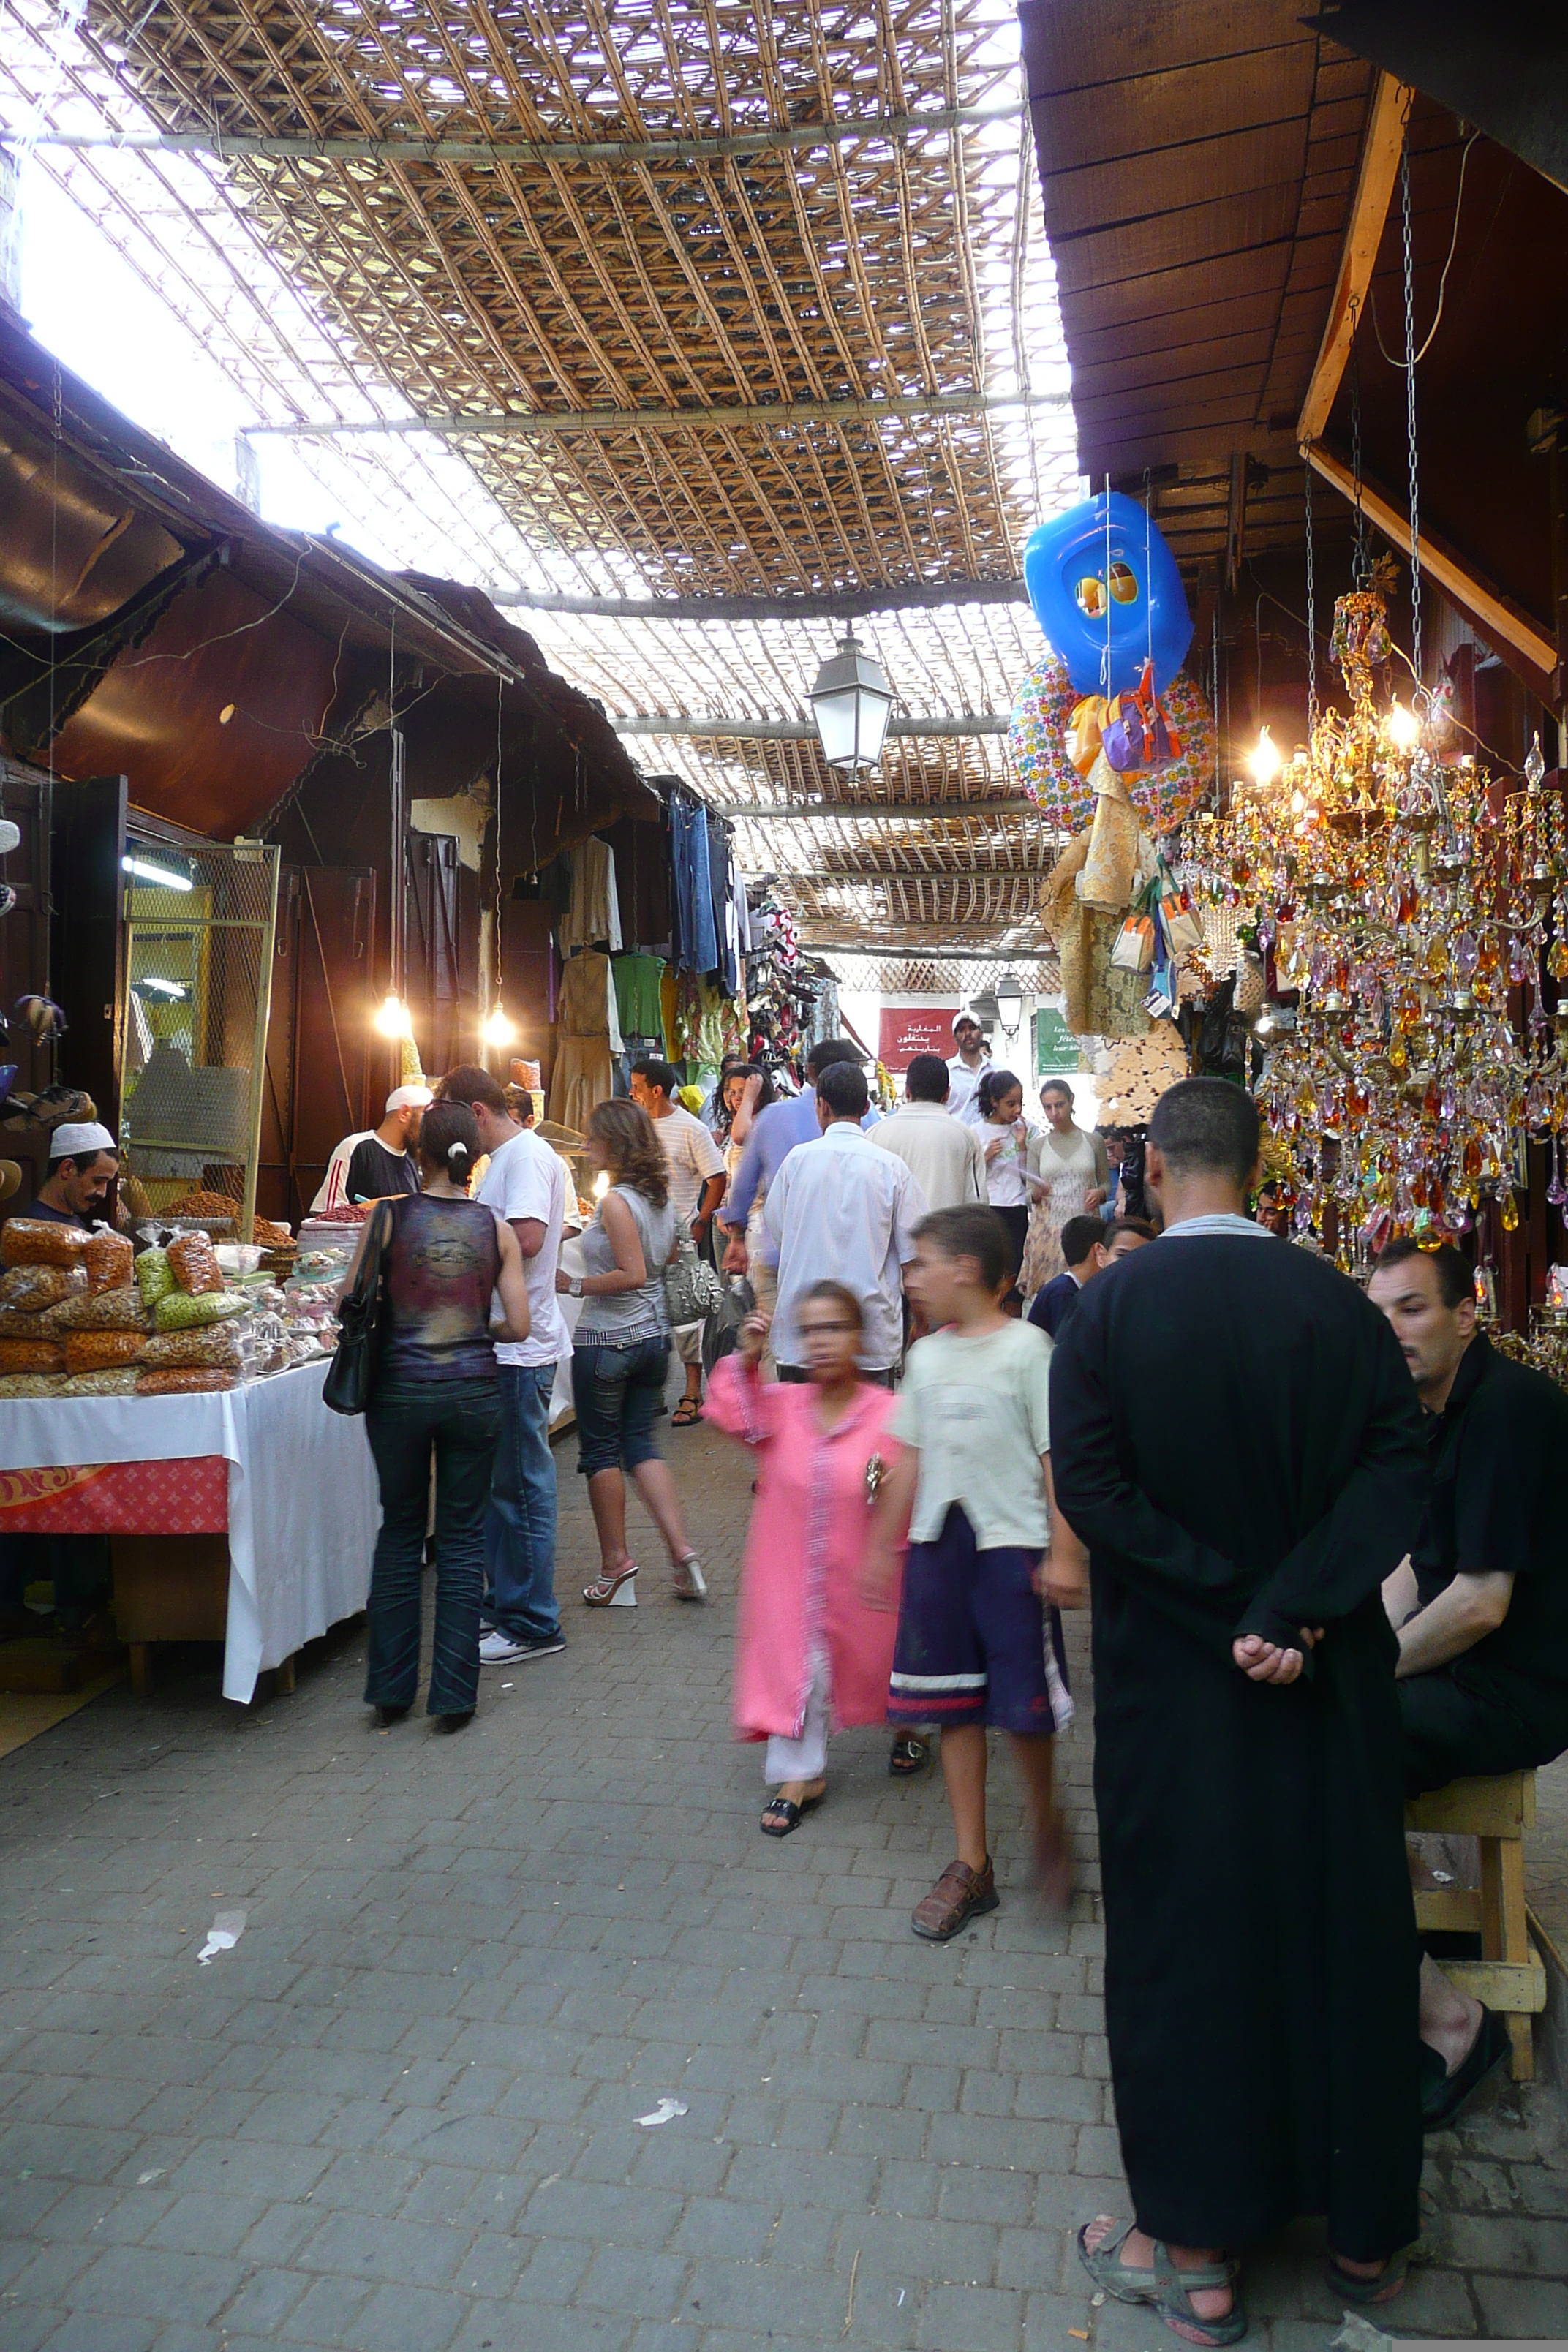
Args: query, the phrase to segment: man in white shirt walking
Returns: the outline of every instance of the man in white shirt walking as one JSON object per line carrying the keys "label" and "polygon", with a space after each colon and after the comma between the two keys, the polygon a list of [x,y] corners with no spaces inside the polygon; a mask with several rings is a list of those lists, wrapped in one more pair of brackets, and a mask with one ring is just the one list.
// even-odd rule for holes
{"label": "man in white shirt walking", "polygon": [[947,1064],[936,1054],[914,1055],[907,1068],[905,1103],[870,1132],[877,1147],[895,1153],[910,1167],[931,1210],[986,1202],[987,1191],[984,1146],[976,1128],[949,1116],[950,1076]]}
{"label": "man in white shirt walking", "polygon": [[951,1116],[973,1121],[979,1117],[975,1099],[981,1077],[993,1067],[993,1060],[985,1046],[982,1026],[974,1015],[964,1011],[955,1018],[952,1028],[956,1053],[947,1065],[950,1083],[947,1108]]}
{"label": "man in white shirt walking", "polygon": [[512,1227],[521,1249],[530,1299],[531,1327],[528,1340],[495,1346],[503,1412],[486,1522],[486,1630],[479,1643],[481,1664],[508,1665],[562,1652],[565,1647],[553,1586],[557,1527],[557,1481],[549,1442],[549,1412],[557,1363],[571,1349],[554,1284],[567,1196],[565,1165],[548,1145],[510,1118],[502,1088],[491,1075],[475,1065],[453,1070],[441,1083],[444,1097],[469,1105],[489,1164],[477,1197]]}
{"label": "man in white shirt walking", "polygon": [[926,1197],[908,1165],[859,1129],[869,1101],[864,1073],[853,1064],[837,1062],[820,1073],[816,1087],[822,1134],[816,1141],[799,1144],[785,1157],[768,1193],[764,1218],[779,1246],[779,1286],[772,1338],[781,1380],[804,1381],[803,1350],[795,1332],[795,1302],[813,1283],[828,1277],[843,1284],[860,1300],[865,1319],[861,1367],[868,1377],[890,1388],[902,1344],[902,1267],[914,1256],[914,1230],[927,1212]]}
{"label": "man in white shirt walking", "polygon": [[[723,1198],[726,1181],[723,1156],[708,1128],[672,1098],[679,1084],[674,1067],[659,1058],[647,1057],[633,1063],[630,1080],[631,1097],[652,1118],[669,1167],[669,1202],[676,1213],[679,1227],[689,1232],[700,1251],[707,1242],[715,1213]],[[673,1329],[672,1336],[685,1370],[685,1392],[672,1417],[672,1426],[686,1426],[701,1419],[701,1342],[706,1318]]]}

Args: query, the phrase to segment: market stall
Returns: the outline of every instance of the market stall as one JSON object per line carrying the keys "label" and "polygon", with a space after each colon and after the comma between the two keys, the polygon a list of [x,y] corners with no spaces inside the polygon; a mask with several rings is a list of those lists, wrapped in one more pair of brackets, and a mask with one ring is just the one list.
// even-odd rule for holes
{"label": "market stall", "polygon": [[300,1646],[364,1606],[379,1514],[376,1477],[362,1424],[327,1411],[321,1393],[333,1342],[331,1303],[358,1234],[346,1223],[299,1252],[282,1285],[258,1246],[216,1245],[202,1226],[152,1228],[139,1252],[126,1235],[15,1217],[0,1232],[0,1395],[5,1396],[6,1469],[0,1476],[0,1533],[110,1537],[118,1627],[132,1651],[133,1680],[144,1686],[151,1644],[167,1639],[223,1640],[225,1696],[248,1704],[261,1671],[288,1668]]}

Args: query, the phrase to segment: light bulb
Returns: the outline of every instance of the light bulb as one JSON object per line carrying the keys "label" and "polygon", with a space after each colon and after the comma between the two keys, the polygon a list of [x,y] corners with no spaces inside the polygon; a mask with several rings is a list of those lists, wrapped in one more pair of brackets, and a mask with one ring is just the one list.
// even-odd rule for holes
{"label": "light bulb", "polygon": [[595,1176],[592,1189],[593,1197],[597,1202],[603,1201],[611,1184],[608,1170],[601,1170]]}
{"label": "light bulb", "polygon": [[1384,722],[1384,730],[1390,744],[1396,750],[1405,751],[1414,747],[1420,736],[1420,723],[1415,713],[1394,698]]}
{"label": "light bulb", "polygon": [[1273,741],[1269,728],[1266,725],[1261,727],[1258,743],[1248,757],[1247,762],[1257,783],[1266,786],[1278,774],[1282,764],[1282,755]]}
{"label": "light bulb", "polygon": [[516,1042],[517,1031],[499,1001],[482,1024],[481,1038],[488,1046],[504,1047]]}
{"label": "light bulb", "polygon": [[405,1037],[412,1034],[411,1022],[407,1008],[395,992],[389,992],[374,1016],[374,1026],[382,1035],[393,1039]]}

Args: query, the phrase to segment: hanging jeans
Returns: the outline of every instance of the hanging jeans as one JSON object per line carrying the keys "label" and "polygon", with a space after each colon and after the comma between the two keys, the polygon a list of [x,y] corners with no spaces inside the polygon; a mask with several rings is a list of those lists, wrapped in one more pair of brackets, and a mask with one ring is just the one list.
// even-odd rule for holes
{"label": "hanging jeans", "polygon": [[702,973],[715,970],[720,958],[714,919],[707,812],[703,806],[673,793],[668,803],[679,939],[676,956],[677,968]]}
{"label": "hanging jeans", "polygon": [[495,1378],[431,1383],[421,1391],[391,1391],[376,1397],[366,1412],[366,1432],[379,1477],[383,1520],[375,1549],[368,1605],[370,1636],[364,1698],[368,1706],[409,1707],[416,1696],[420,1647],[420,1572],[426,1529],[431,1453],[435,1450],[437,1586],[433,1653],[426,1711],[433,1715],[468,1713],[476,1706],[479,1684],[479,1624],[484,1572],[484,1520],[502,1412]]}
{"label": "hanging jeans", "polygon": [[495,1627],[513,1641],[555,1640],[561,1629],[553,1586],[557,1526],[557,1484],[549,1439],[549,1412],[556,1369],[552,1363],[541,1366],[498,1366],[502,1419],[485,1528],[486,1613]]}

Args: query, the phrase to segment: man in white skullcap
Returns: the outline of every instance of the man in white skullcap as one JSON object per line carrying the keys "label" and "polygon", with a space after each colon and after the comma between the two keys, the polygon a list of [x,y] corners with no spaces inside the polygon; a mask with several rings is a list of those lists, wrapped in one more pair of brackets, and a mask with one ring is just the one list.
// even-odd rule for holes
{"label": "man in white skullcap", "polygon": [[58,1124],[49,1136],[47,1180],[25,1213],[31,1218],[64,1223],[85,1231],[102,1222],[108,1190],[119,1171],[116,1139],[108,1129],[95,1121]]}
{"label": "man in white skullcap", "polygon": [[433,1099],[431,1089],[422,1085],[402,1085],[387,1097],[384,1119],[377,1129],[351,1133],[333,1149],[321,1188],[310,1205],[311,1215],[340,1208],[346,1202],[358,1202],[420,1190],[417,1165],[413,1154],[424,1109]]}

